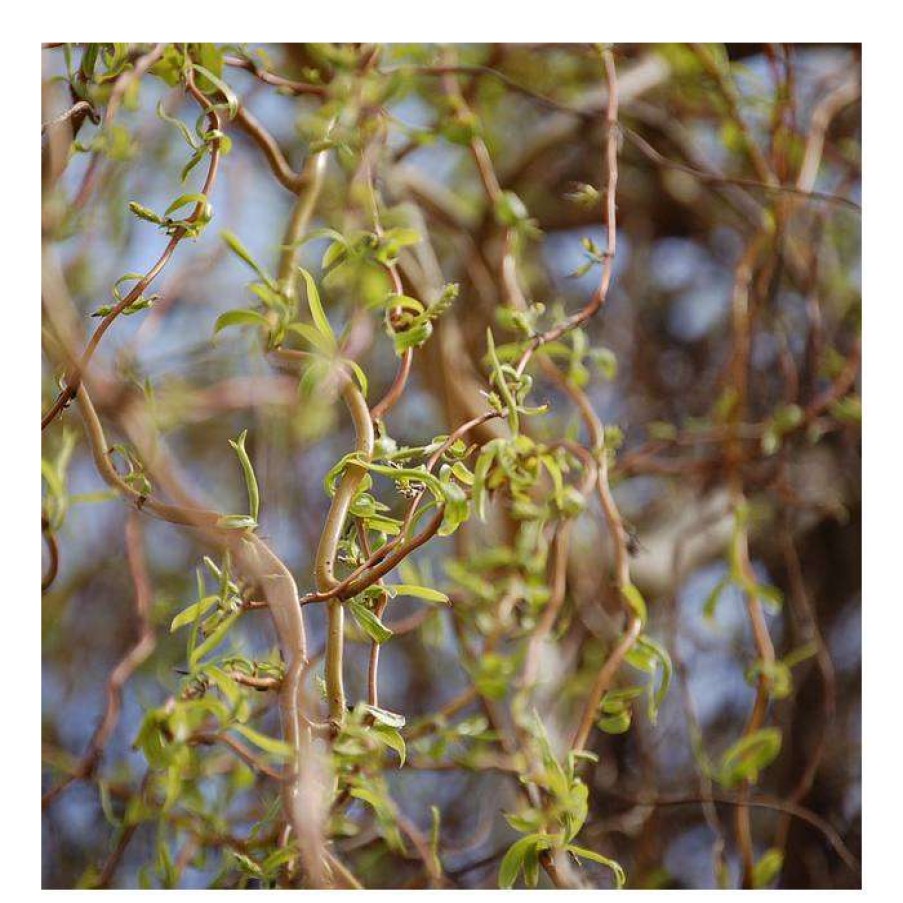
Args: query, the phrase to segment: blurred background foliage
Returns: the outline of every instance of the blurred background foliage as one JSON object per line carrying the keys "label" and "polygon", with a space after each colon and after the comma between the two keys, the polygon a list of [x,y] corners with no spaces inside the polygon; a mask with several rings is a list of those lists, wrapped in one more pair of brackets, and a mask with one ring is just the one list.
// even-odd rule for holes
{"label": "blurred background foliage", "polygon": [[[739,478],[746,501],[751,562],[758,585],[774,588],[764,613],[778,661],[795,655],[771,682],[769,723],[781,731],[781,751],[759,778],[751,823],[764,886],[857,888],[860,829],[860,169],[859,48],[852,45],[615,45],[620,124],[615,277],[605,304],[558,362],[621,444],[609,472],[615,499],[629,529],[632,579],[648,605],[647,631],[670,653],[675,677],[654,725],[644,705],[627,706],[629,731],[613,723],[590,737],[588,812],[580,843],[622,863],[634,888],[707,888],[741,881],[732,803],[705,803],[705,761],[717,762],[743,732],[756,692],[756,650],[741,588],[731,581],[732,480]],[[405,295],[433,302],[445,283],[458,283],[458,296],[414,357],[410,380],[385,422],[398,445],[422,446],[487,408],[486,327],[501,345],[517,337],[502,308],[503,225],[514,225],[519,285],[553,322],[582,307],[597,285],[604,235],[606,81],[597,50],[588,45],[195,45],[195,58],[223,85],[264,127],[293,173],[328,135],[331,153],[311,226],[350,238],[373,228],[371,197],[359,174],[369,154],[382,229],[414,230],[419,239],[397,251]],[[186,631],[169,632],[173,616],[197,600],[195,571],[207,550],[190,533],[151,518],[140,518],[155,646],[122,687],[122,709],[90,773],[72,783],[105,712],[110,675],[141,634],[126,551],[128,508],[99,481],[74,404],[43,433],[43,673],[43,886],[262,886],[270,881],[279,782],[218,745],[191,747],[182,806],[128,816],[150,766],[135,742],[146,716],[185,692]],[[141,309],[112,323],[91,365],[101,386],[94,402],[111,435],[133,399],[142,398],[190,488],[225,510],[244,511],[246,486],[228,441],[246,430],[260,492],[260,529],[306,591],[313,588],[313,557],[329,504],[323,477],[354,445],[350,421],[334,392],[299,390],[296,376],[271,365],[254,328],[213,329],[224,312],[254,306],[250,270],[219,237],[231,231],[261,266],[274,273],[294,197],[242,123],[223,114],[224,152],[205,230],[180,242]],[[447,593],[452,607],[397,597],[383,620],[401,630],[381,649],[380,704],[413,724],[478,686],[440,733],[442,751],[409,743],[406,767],[387,766],[385,796],[401,815],[385,815],[352,799],[335,847],[369,887],[418,887],[436,879],[408,838],[435,829],[443,887],[496,887],[500,859],[517,836],[500,813],[517,810],[518,778],[504,763],[484,702],[505,709],[523,656],[515,632],[495,649],[486,637],[540,613],[548,595],[546,558],[505,569],[511,521],[502,514],[426,543],[402,578]],[[115,121],[99,124],[117,84],[155,45],[103,45],[91,75],[84,79],[85,44],[43,48],[44,146],[45,280],[60,279],[77,312],[67,327],[81,349],[123,273],[145,273],[166,243],[158,229],[128,212],[131,200],[160,213],[179,195],[199,192],[209,151],[192,126],[200,111],[167,64],[173,44],[122,92]],[[622,625],[606,524],[594,499],[573,523],[562,610],[543,654],[537,704],[554,745],[569,732],[589,683]],[[299,262],[314,274],[335,331],[349,327],[354,358],[368,377],[371,404],[392,385],[398,360],[376,309],[392,286],[386,270],[363,259],[323,276],[323,256],[335,239],[325,233],[301,246]],[[549,406],[523,426],[536,441],[587,440],[573,399],[533,367],[532,404]],[[242,660],[277,662],[275,635],[265,611],[248,611],[228,633],[229,652]],[[736,271],[758,235],[749,288],[743,421],[738,425]],[[351,624],[345,665],[349,702],[366,699],[368,642]],[[508,206],[488,203],[469,142],[481,135]],[[280,735],[273,693],[247,691],[254,725],[265,735]],[[59,392],[59,357],[44,356],[43,411]],[[378,494],[393,516],[403,512],[406,498],[385,480]],[[313,653],[323,648],[323,612],[307,605]],[[584,860],[584,881],[609,887],[609,870]],[[51,148],[62,121],[70,128],[62,166]],[[483,443],[505,431],[493,421],[472,436]],[[60,341],[57,321],[44,314],[50,344]],[[415,829],[399,842],[393,818]],[[190,147],[170,116],[188,123]]]}

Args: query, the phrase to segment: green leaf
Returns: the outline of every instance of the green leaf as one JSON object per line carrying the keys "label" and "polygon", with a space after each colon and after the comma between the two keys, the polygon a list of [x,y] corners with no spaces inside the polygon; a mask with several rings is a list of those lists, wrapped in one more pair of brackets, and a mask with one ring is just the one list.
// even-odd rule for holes
{"label": "green leaf", "polygon": [[264,734],[242,723],[233,723],[229,728],[239,733],[260,749],[278,758],[286,760],[291,759],[293,755],[292,747],[287,743],[281,740]]}
{"label": "green leaf", "polygon": [[515,662],[509,657],[490,652],[485,654],[475,662],[472,668],[472,673],[474,684],[481,695],[490,699],[498,700],[503,698],[512,684],[515,671]]}
{"label": "green leaf", "polygon": [[403,310],[411,310],[416,316],[424,312],[424,306],[420,301],[412,297],[401,294],[391,293],[386,298],[384,304],[386,308],[399,308]]}
{"label": "green leaf", "polygon": [[637,639],[634,649],[648,654],[654,662],[654,672],[660,669],[662,676],[657,688],[654,687],[654,678],[648,687],[648,714],[652,725],[656,723],[659,709],[669,689],[673,673],[672,661],[667,651],[658,643],[646,635],[641,635]]}
{"label": "green leaf", "polygon": [[508,422],[512,435],[516,436],[519,431],[519,423],[517,405],[496,352],[495,345],[491,329],[487,329],[487,349],[493,369],[494,381],[502,395],[507,409]]}
{"label": "green leaf", "polygon": [[110,825],[115,828],[121,827],[122,822],[115,816],[112,806],[112,800],[109,785],[106,780],[101,779],[97,781],[102,812]]}
{"label": "green leaf", "polygon": [[438,536],[448,536],[455,532],[460,524],[467,520],[469,513],[469,505],[467,495],[463,489],[454,482],[443,482],[444,496],[444,510],[443,519],[438,532]]}
{"label": "green leaf", "polygon": [[314,325],[323,337],[327,340],[330,351],[334,353],[337,349],[337,342],[331,326],[325,313],[316,284],[311,274],[307,270],[298,267],[306,285],[308,305]]}
{"label": "green leaf", "polygon": [[189,205],[201,205],[202,209],[208,203],[206,195],[199,193],[190,193],[181,195],[174,200],[167,208],[164,215],[168,216],[177,210]]}
{"label": "green leaf", "polygon": [[355,619],[361,630],[375,642],[381,644],[393,636],[393,631],[386,627],[376,614],[357,599],[351,599],[348,604]]}
{"label": "green leaf", "polygon": [[388,727],[384,725],[375,725],[373,729],[373,734],[379,741],[393,750],[399,755],[399,768],[403,767],[406,759],[406,745],[402,736],[396,728]]}
{"label": "green leaf", "polygon": [[431,825],[429,845],[430,852],[434,869],[437,874],[442,872],[442,866],[439,854],[440,836],[440,819],[441,815],[439,807],[435,805],[431,805],[430,809],[431,813]]}
{"label": "green leaf", "polygon": [[622,594],[632,609],[640,620],[641,624],[645,624],[647,617],[647,609],[645,601],[639,590],[632,584],[629,583],[622,587]]}
{"label": "green leaf", "polygon": [[790,651],[782,660],[787,667],[791,668],[804,661],[816,655],[818,651],[818,646],[814,641],[810,641]]}
{"label": "green leaf", "polygon": [[418,347],[422,345],[431,337],[433,330],[433,325],[429,320],[425,320],[416,324],[405,330],[396,332],[391,332],[396,353],[401,355],[408,349]]}
{"label": "green leaf", "polygon": [[172,88],[178,84],[184,63],[184,56],[182,50],[174,44],[169,44],[164,51],[161,59],[151,67],[150,72],[161,79]]}
{"label": "green leaf", "polygon": [[249,707],[246,698],[238,684],[231,675],[215,665],[206,664],[203,669],[203,673],[222,694],[229,704],[232,714],[238,722],[245,722],[249,713]]}
{"label": "green leaf", "polygon": [[296,333],[323,355],[327,360],[331,359],[334,350],[332,343],[323,336],[317,328],[309,324],[301,323],[291,323],[286,328],[287,331]]}
{"label": "green leaf", "polygon": [[385,232],[383,236],[383,241],[394,246],[397,249],[419,243],[421,240],[421,235],[417,230],[406,227],[396,227]]}
{"label": "green leaf", "polygon": [[240,869],[247,874],[255,878],[265,878],[264,873],[260,865],[250,857],[236,850],[230,848],[227,851],[232,858],[236,861]]}
{"label": "green leaf", "polygon": [[752,684],[756,684],[760,676],[765,678],[767,691],[770,697],[776,699],[782,699],[790,696],[793,689],[793,680],[791,670],[784,661],[773,661],[769,662],[757,660],[747,673],[747,680]]}
{"label": "green leaf", "polygon": [[256,523],[259,513],[259,492],[258,485],[252,464],[245,448],[245,443],[247,436],[247,430],[243,430],[236,441],[229,440],[229,444],[237,453],[245,479],[249,504],[249,514]]}
{"label": "green leaf", "polygon": [[703,615],[706,620],[713,620],[718,602],[722,593],[732,582],[729,575],[719,580],[715,585],[707,597],[703,607]]}
{"label": "green leaf", "polygon": [[391,728],[402,728],[407,721],[403,715],[365,703],[359,703],[358,707],[367,713],[378,723]]}
{"label": "green leaf", "polygon": [[205,67],[194,63],[193,68],[195,72],[199,72],[202,75],[225,97],[230,119],[234,119],[237,114],[239,106],[238,99],[233,90],[220,78]]}
{"label": "green leaf", "polygon": [[543,820],[543,814],[534,809],[530,808],[521,813],[503,813],[503,817],[513,829],[521,833],[535,833],[542,826]]}
{"label": "green leaf", "polygon": [[135,201],[130,201],[128,205],[129,210],[137,217],[141,219],[152,223],[159,226],[164,225],[164,219],[152,210]]}
{"label": "green leaf", "polygon": [[350,791],[350,795],[367,803],[373,810],[376,816],[380,832],[390,848],[401,853],[405,854],[405,847],[397,826],[397,809],[387,790],[382,779],[374,782],[372,778],[368,778],[368,786],[354,786]]}
{"label": "green leaf", "polygon": [[480,520],[486,522],[486,505],[488,494],[486,487],[486,480],[495,459],[495,452],[497,447],[494,443],[498,440],[492,440],[482,451],[475,466],[473,486],[471,495],[473,504]]}
{"label": "green leaf", "polygon": [[597,720],[596,724],[603,732],[614,735],[622,734],[628,731],[632,722],[632,715],[629,708],[625,708],[620,711],[609,715],[604,715]]}
{"label": "green leaf", "polygon": [[221,314],[217,319],[214,326],[214,336],[222,330],[229,327],[239,325],[252,325],[263,326],[269,328],[270,324],[267,318],[258,311],[249,309],[238,309]]}
{"label": "green leaf", "polygon": [[186,143],[194,150],[198,150],[198,145],[196,145],[189,129],[187,125],[179,119],[168,114],[162,100],[157,103],[156,111],[159,118],[175,126],[180,132]]}
{"label": "green leaf", "polygon": [[503,191],[496,204],[495,212],[498,220],[502,225],[513,227],[525,221],[529,218],[528,210],[519,196],[512,191]]}
{"label": "green leaf", "polygon": [[393,596],[407,596],[422,599],[428,602],[450,605],[449,597],[445,594],[432,588],[408,584],[394,584],[386,586],[386,589],[392,591]]}
{"label": "green leaf", "polygon": [[782,433],[787,432],[793,429],[801,423],[804,415],[802,410],[797,404],[790,404],[782,407],[775,411],[773,418],[774,426]]}
{"label": "green leaf", "polygon": [[763,728],[742,738],[732,745],[723,755],[717,775],[718,782],[727,787],[735,786],[745,780],[755,782],[758,778],[759,772],[773,762],[780,752],[782,740],[781,731],[776,728]]}
{"label": "green leaf", "polygon": [[225,639],[226,635],[242,613],[240,608],[227,616],[205,640],[192,651],[189,661],[189,665],[192,671],[196,669],[203,657],[214,649]]}
{"label": "green leaf", "polygon": [[511,889],[524,865],[524,861],[527,855],[531,851],[535,854],[540,851],[550,849],[552,844],[552,837],[546,834],[534,833],[519,839],[508,849],[500,864],[498,881],[500,889]]}
{"label": "green leaf", "polygon": [[339,238],[328,245],[321,259],[321,269],[325,271],[345,257],[348,252],[348,245],[344,238],[339,235]]}
{"label": "green leaf", "polygon": [[626,882],[626,873],[619,863],[594,851],[571,844],[567,844],[566,849],[577,857],[591,860],[607,867],[613,872],[617,888],[620,889],[624,887]]}
{"label": "green leaf", "polygon": [[235,234],[228,230],[223,230],[220,234],[222,238],[231,250],[255,272],[266,284],[270,289],[276,289],[276,282],[262,268],[254,259],[250,253],[240,241]]}
{"label": "green leaf", "polygon": [[861,399],[858,395],[852,394],[835,401],[831,404],[829,410],[833,416],[842,421],[859,424],[862,420],[862,403]]}
{"label": "green leaf", "polygon": [[318,388],[323,381],[328,375],[330,371],[329,361],[324,358],[314,358],[306,368],[299,382],[299,391],[302,398],[309,399],[314,398]]}
{"label": "green leaf", "polygon": [[366,397],[368,393],[368,380],[363,370],[357,362],[348,358],[342,358],[341,361],[343,365],[350,368],[358,382],[362,394]]}
{"label": "green leaf", "polygon": [[184,626],[194,623],[196,619],[202,615],[219,601],[219,596],[215,595],[211,595],[205,597],[198,602],[189,606],[173,618],[170,628],[171,633]]}
{"label": "green leaf", "polygon": [[204,146],[193,154],[192,156],[182,169],[180,173],[180,180],[183,184],[193,170],[201,161],[207,153],[207,148]]}
{"label": "green leaf", "polygon": [[755,864],[753,869],[752,884],[754,889],[765,888],[775,880],[782,870],[784,858],[783,852],[777,848],[769,848]]}
{"label": "green leaf", "polygon": [[755,594],[766,607],[773,611],[780,611],[783,605],[783,594],[779,588],[765,584],[757,584],[755,588]]}

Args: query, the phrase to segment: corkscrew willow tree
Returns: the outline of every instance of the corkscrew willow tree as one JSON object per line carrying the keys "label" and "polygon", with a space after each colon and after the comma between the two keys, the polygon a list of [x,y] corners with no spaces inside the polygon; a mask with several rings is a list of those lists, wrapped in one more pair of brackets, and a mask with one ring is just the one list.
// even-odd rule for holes
{"label": "corkscrew willow tree", "polygon": [[857,48],[777,45],[253,45],[103,44],[44,45],[42,346],[45,886],[366,887],[857,886],[859,405],[859,83]]}

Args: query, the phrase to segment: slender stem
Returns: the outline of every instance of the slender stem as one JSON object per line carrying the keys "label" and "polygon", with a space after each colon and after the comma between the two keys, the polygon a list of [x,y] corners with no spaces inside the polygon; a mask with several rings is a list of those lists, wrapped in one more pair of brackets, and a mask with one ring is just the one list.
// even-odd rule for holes
{"label": "slender stem", "polygon": [[273,173],[281,184],[294,194],[298,194],[304,187],[309,176],[303,171],[297,172],[292,169],[275,139],[246,107],[243,103],[239,108],[235,118],[236,123],[262,150]]}
{"label": "slender stem", "polygon": [[[180,227],[175,230],[161,255],[151,268],[101,321],[88,343],[79,363],[66,374],[66,386],[60,393],[51,408],[42,418],[42,431],[50,424],[75,396],[79,382],[103,336],[118,316],[140,297],[169,261],[178,245],[187,234],[186,228]],[[216,180],[221,153],[220,140],[216,139],[211,142],[210,158],[206,177],[200,193],[208,199]],[[196,87],[190,69],[187,78],[187,89],[206,111],[211,129],[220,130],[220,120],[217,111],[209,106],[209,102]],[[188,223],[194,223],[205,213],[207,202],[202,200],[197,203],[188,219]]]}
{"label": "slender stem", "polygon": [[[316,552],[315,577],[318,591],[323,592],[333,590],[338,584],[334,571],[338,550],[350,505],[367,469],[361,465],[353,464],[346,468],[332,501]],[[308,160],[310,179],[309,190],[298,198],[285,232],[278,273],[279,279],[289,294],[293,294],[297,283],[295,263],[299,241],[306,231],[321,189],[326,161],[326,151],[322,150]],[[327,610],[326,684],[330,718],[335,725],[341,724],[345,713],[345,698],[343,681],[344,613],[341,600],[334,598],[329,600]],[[356,435],[356,451],[367,459],[372,455],[374,440],[373,425],[366,401],[353,380],[346,379],[342,387],[342,397],[351,416]]]}

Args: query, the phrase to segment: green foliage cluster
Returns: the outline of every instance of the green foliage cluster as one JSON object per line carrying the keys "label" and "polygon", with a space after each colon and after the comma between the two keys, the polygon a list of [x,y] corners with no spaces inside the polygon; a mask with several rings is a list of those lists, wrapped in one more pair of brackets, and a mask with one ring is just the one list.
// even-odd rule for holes
{"label": "green foliage cluster", "polygon": [[[148,675],[168,689],[162,703],[148,705],[130,742],[142,758],[143,778],[123,767],[75,766],[59,755],[45,763],[54,784],[92,778],[110,829],[110,856],[86,865],[80,886],[108,885],[137,829],[154,838],[136,872],[141,886],[179,887],[192,869],[214,887],[391,886],[397,862],[413,885],[454,886],[444,772],[502,776],[504,820],[493,821],[493,882],[499,886],[631,886],[653,880],[622,865],[625,846],[605,833],[599,775],[661,734],[666,712],[687,723],[696,778],[710,807],[716,790],[738,811],[737,859],[744,886],[768,887],[782,875],[785,840],[744,846],[750,796],[781,762],[795,681],[826,654],[817,632],[775,649],[769,630],[786,611],[785,591],[759,577],[751,556],[764,524],[777,522],[771,489],[793,499],[787,468],[806,451],[855,432],[861,418],[854,352],[840,350],[856,304],[830,313],[833,340],[815,355],[817,394],[767,397],[748,381],[751,344],[784,328],[767,306],[782,260],[803,281],[811,271],[793,231],[810,214],[806,199],[772,190],[770,166],[792,172],[806,154],[805,134],[774,133],[767,162],[737,109],[736,68],[722,47],[550,48],[548,74],[514,51],[501,67],[479,47],[292,45],[286,50],[199,44],[60,44],[66,90],[91,113],[70,128],[68,156],[89,160],[81,193],[132,213],[122,229],[161,233],[167,249],[151,271],[126,273],[112,281],[112,302],[81,312],[100,319],[95,346],[121,315],[166,327],[170,299],[148,287],[186,239],[251,271],[255,280],[204,310],[198,342],[220,376],[242,371],[261,383],[290,372],[289,403],[264,395],[260,416],[233,419],[148,378],[132,354],[110,364],[70,346],[53,298],[45,326],[49,420],[42,463],[44,535],[65,537],[73,506],[108,501],[127,486],[139,511],[170,521],[166,543],[182,543],[199,566],[156,600],[154,619],[181,645],[156,667],[124,657],[123,676]],[[737,230],[745,249],[737,266],[720,393],[680,420],[649,401],[641,423],[600,419],[601,399],[642,366],[643,322],[628,360],[606,292],[613,273],[614,196],[650,176],[636,152],[616,167],[643,110],[579,107],[588,86],[617,94],[617,69],[651,61],[670,73],[673,101],[718,132],[741,197],[759,213]],[[715,637],[727,594],[741,599],[751,635],[743,655],[753,714],[709,745],[671,686],[682,678],[667,607],[680,588],[646,580],[622,505],[644,465],[650,478],[726,492],[730,538],[708,554],[727,569],[703,602],[700,628]],[[510,98],[524,102],[539,126],[555,113],[584,123],[594,176],[569,184],[518,182]],[[211,203],[240,153],[295,194],[287,226],[267,243]],[[242,568],[242,543],[264,542],[288,508],[309,549],[291,568],[300,589],[291,613],[307,625],[306,649],[292,648],[267,580]],[[178,138],[177,187],[161,205],[94,184],[91,166],[112,167],[117,176],[151,166],[149,140],[134,121],[151,94],[168,155]],[[172,446],[228,477],[217,493],[247,502],[211,515],[183,502],[161,433],[184,430]],[[569,287],[600,279],[576,302],[539,272],[552,191],[563,201],[577,260]],[[273,461],[325,436],[329,424],[353,424],[357,446],[340,430],[326,467],[305,458],[315,489],[284,503],[274,491]],[[472,177],[456,198],[405,179],[405,156],[440,149]],[[250,115],[255,82],[287,104],[305,165],[297,174],[276,139]],[[446,691],[410,712],[385,709],[379,697],[402,701],[384,662],[399,651]],[[285,797],[304,756],[321,768],[326,803],[306,816],[318,838],[303,837]],[[113,468],[112,492],[72,495],[71,468],[80,451]],[[77,203],[46,224],[45,250],[87,228]],[[304,665],[293,705],[310,737],[304,749],[288,740],[285,702],[296,663]],[[424,794],[398,802],[398,777],[421,772],[439,777]],[[251,655],[248,637],[270,611],[276,640]],[[444,432],[421,431],[426,398],[443,409]],[[133,400],[118,407],[98,376],[105,372]],[[326,707],[344,696],[343,673],[356,694],[340,717]],[[430,111],[426,126],[405,121],[405,101]],[[48,210],[59,210],[64,180],[45,185]],[[685,163],[660,170],[663,183],[698,168]],[[840,274],[830,273],[826,290],[847,298]],[[120,441],[98,448],[102,420]],[[715,860],[719,881],[729,876],[722,843]],[[144,406],[147,428],[129,418],[129,405]],[[204,437],[189,426],[199,403]],[[310,614],[328,611],[323,635]],[[772,466],[786,468],[771,483],[761,477]],[[76,267],[65,273],[80,298]],[[253,247],[270,247],[276,268]],[[767,100],[780,119],[779,91]],[[114,120],[118,103],[134,118]]]}

